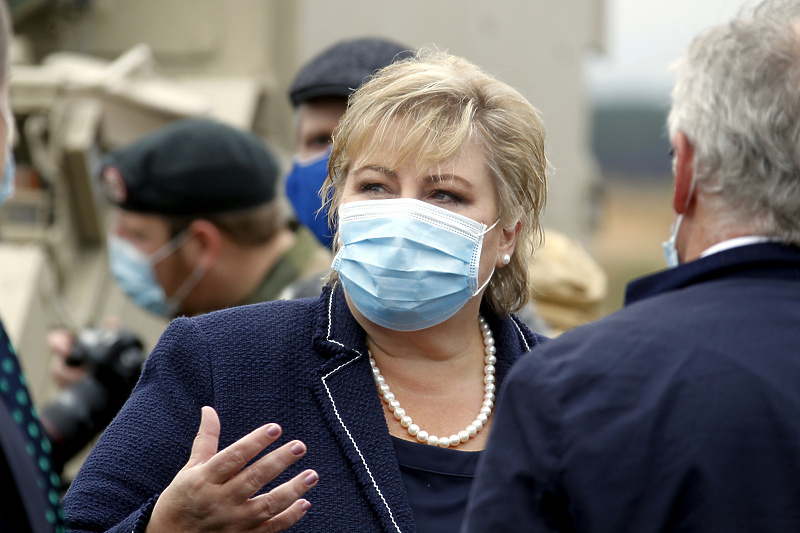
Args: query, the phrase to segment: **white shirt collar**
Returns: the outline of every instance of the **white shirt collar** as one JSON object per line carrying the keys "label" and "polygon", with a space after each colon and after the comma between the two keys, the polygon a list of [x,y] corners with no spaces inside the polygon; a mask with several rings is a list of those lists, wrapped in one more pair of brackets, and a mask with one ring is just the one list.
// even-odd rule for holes
{"label": "white shirt collar", "polygon": [[722,241],[711,246],[701,253],[700,257],[705,257],[719,252],[737,247],[766,242],[778,242],[780,239],[772,237],[760,236],[743,236]]}

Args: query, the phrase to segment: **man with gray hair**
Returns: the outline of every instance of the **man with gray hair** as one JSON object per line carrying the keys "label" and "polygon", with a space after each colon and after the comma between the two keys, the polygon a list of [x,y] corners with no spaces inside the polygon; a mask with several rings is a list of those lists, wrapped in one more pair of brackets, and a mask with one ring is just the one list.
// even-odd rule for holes
{"label": "man with gray hair", "polygon": [[783,532],[800,530],[800,151],[800,1],[769,0],[724,26],[712,28],[695,39],[678,65],[668,129],[674,149],[674,209],[677,215],[672,236],[664,245],[672,269],[634,281],[627,287],[626,308],[600,321],[568,332],[522,359],[508,377],[472,492],[464,532],[540,531],[724,531]]}

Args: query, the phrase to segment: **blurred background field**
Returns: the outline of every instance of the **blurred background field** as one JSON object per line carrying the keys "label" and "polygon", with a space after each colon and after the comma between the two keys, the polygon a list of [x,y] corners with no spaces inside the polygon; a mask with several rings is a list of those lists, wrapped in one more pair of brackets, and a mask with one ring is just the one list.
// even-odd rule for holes
{"label": "blurred background field", "polygon": [[633,181],[629,179],[611,178],[604,181],[603,207],[592,251],[594,256],[608,275],[608,293],[603,308],[604,315],[619,309],[623,304],[625,286],[629,280],[663,268],[666,264],[660,243],[668,237],[672,220],[671,201],[672,183],[669,179]]}

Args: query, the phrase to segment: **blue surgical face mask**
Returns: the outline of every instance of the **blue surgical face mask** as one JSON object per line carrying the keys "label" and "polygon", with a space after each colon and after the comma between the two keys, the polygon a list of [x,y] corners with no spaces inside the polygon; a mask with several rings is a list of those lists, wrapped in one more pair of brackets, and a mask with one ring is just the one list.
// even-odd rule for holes
{"label": "blue surgical face mask", "polygon": [[0,206],[6,200],[14,195],[15,189],[15,173],[16,167],[12,149],[13,145],[13,132],[12,111],[3,105],[0,110],[5,120],[7,129],[6,137],[7,139],[5,163],[3,169],[2,181],[0,183]]}
{"label": "blue surgical face mask", "polygon": [[3,171],[2,182],[0,182],[0,206],[6,200],[14,195],[15,189],[15,162],[13,154],[10,149],[6,155],[6,159]]}
{"label": "blue surgical face mask", "polygon": [[320,190],[327,176],[327,169],[328,161],[331,151],[329,150],[310,159],[303,160],[295,159],[292,169],[286,179],[286,194],[291,202],[299,222],[311,230],[320,242],[328,248],[332,248],[333,232],[328,226],[328,211],[320,195]]}
{"label": "blue surgical face mask", "polygon": [[676,247],[676,243],[678,232],[683,218],[683,214],[677,216],[672,225],[670,238],[662,243],[666,261],[670,269],[678,266],[680,264],[678,254]]}
{"label": "blue surgical face mask", "polygon": [[480,284],[479,267],[484,235],[498,223],[488,227],[484,224],[416,199],[391,199],[345,203],[338,210],[342,247],[334,259],[332,268],[337,271],[345,290],[358,311],[375,324],[399,331],[415,331],[436,325],[451,317],[488,284],[492,274]]}
{"label": "blue surgical face mask", "polygon": [[186,241],[186,234],[182,233],[167,243],[153,254],[149,256],[138,249],[130,242],[114,234],[109,234],[108,243],[110,269],[122,291],[141,307],[160,316],[171,317],[176,315],[183,300],[194,287],[205,272],[198,266],[172,297],[168,298],[156,278],[154,270],[155,265],[180,247]]}

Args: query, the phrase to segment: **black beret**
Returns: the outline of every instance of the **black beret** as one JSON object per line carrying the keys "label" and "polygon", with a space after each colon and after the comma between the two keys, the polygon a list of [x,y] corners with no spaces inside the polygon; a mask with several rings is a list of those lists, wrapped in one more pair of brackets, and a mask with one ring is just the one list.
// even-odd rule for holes
{"label": "black beret", "polygon": [[353,40],[342,41],[325,50],[315,57],[301,69],[291,86],[289,96],[294,108],[311,98],[335,96],[346,98],[374,73],[395,61],[413,55],[413,51],[396,43],[378,38],[362,38]]}
{"label": "black beret", "polygon": [[250,133],[207,119],[186,119],[171,123],[126,147],[106,154],[101,161],[101,181],[105,192],[111,201],[126,210],[164,215],[194,215],[224,212],[254,207],[274,199],[280,170],[276,159],[261,141]]}

